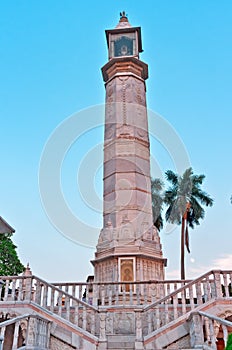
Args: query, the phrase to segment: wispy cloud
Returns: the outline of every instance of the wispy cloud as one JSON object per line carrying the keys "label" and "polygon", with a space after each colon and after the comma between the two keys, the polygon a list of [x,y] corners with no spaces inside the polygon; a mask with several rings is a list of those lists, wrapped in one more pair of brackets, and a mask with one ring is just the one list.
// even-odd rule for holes
{"label": "wispy cloud", "polygon": [[[186,278],[189,279],[196,278],[205,273],[209,271],[214,269],[227,270],[232,270],[232,254],[224,254],[211,261],[209,261],[209,264],[205,265],[200,265],[195,262],[186,266]],[[167,279],[179,279],[180,277],[180,271],[178,270],[170,270],[172,271],[167,271],[166,276]]]}

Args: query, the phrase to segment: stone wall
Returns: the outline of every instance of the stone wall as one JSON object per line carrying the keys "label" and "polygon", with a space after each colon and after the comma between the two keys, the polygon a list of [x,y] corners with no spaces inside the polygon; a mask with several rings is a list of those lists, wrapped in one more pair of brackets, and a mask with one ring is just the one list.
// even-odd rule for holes
{"label": "stone wall", "polygon": [[180,338],[178,341],[171,344],[166,347],[165,349],[172,350],[187,349],[191,348],[190,341],[190,337],[188,334],[187,336]]}
{"label": "stone wall", "polygon": [[78,349],[76,348],[75,348],[70,345],[68,345],[68,344],[53,336],[51,336],[50,339],[50,349],[53,350],[69,350]]}

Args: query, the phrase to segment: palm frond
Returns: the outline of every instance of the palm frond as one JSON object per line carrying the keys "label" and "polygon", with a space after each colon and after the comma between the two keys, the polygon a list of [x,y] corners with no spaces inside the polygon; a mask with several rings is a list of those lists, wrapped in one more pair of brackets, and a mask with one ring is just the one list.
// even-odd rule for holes
{"label": "palm frond", "polygon": [[178,175],[173,172],[174,171],[169,170],[165,172],[166,179],[170,182],[172,183],[172,185],[176,186],[178,183]]}
{"label": "palm frond", "polygon": [[157,178],[151,180],[151,184],[152,202],[152,206],[153,222],[154,224],[157,228],[159,230],[163,228],[163,222],[162,213],[164,201],[164,197],[163,190],[164,185],[161,179]]}

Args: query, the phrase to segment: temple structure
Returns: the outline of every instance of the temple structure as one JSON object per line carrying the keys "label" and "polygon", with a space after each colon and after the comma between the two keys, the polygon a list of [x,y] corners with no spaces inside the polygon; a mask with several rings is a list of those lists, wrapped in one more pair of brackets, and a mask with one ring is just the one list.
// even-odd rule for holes
{"label": "temple structure", "polygon": [[[130,25],[126,16],[123,12],[115,29],[106,31],[109,56],[109,60],[102,69],[106,90],[104,161],[104,192],[103,227],[100,233],[93,264],[94,268],[94,276],[89,276],[87,281],[74,283],[48,282],[33,274],[28,265],[22,276],[0,276],[0,350],[74,350],[178,350],[182,349],[223,350],[232,328],[232,271],[216,270],[208,271],[194,280],[165,280],[164,268],[167,260],[163,258],[159,235],[153,224],[151,197],[150,162],[145,83],[148,76],[148,66],[140,60],[139,55],[142,51],[141,29]],[[13,228],[0,217],[0,234],[15,232]]]}

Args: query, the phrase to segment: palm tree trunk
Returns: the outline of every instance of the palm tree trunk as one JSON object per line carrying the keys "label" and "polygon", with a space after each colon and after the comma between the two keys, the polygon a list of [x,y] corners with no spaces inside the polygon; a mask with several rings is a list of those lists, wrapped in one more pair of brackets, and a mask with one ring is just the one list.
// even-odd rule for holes
{"label": "palm tree trunk", "polygon": [[185,218],[183,217],[182,216],[181,233],[181,279],[184,280],[185,280],[185,269],[184,252],[185,234]]}

